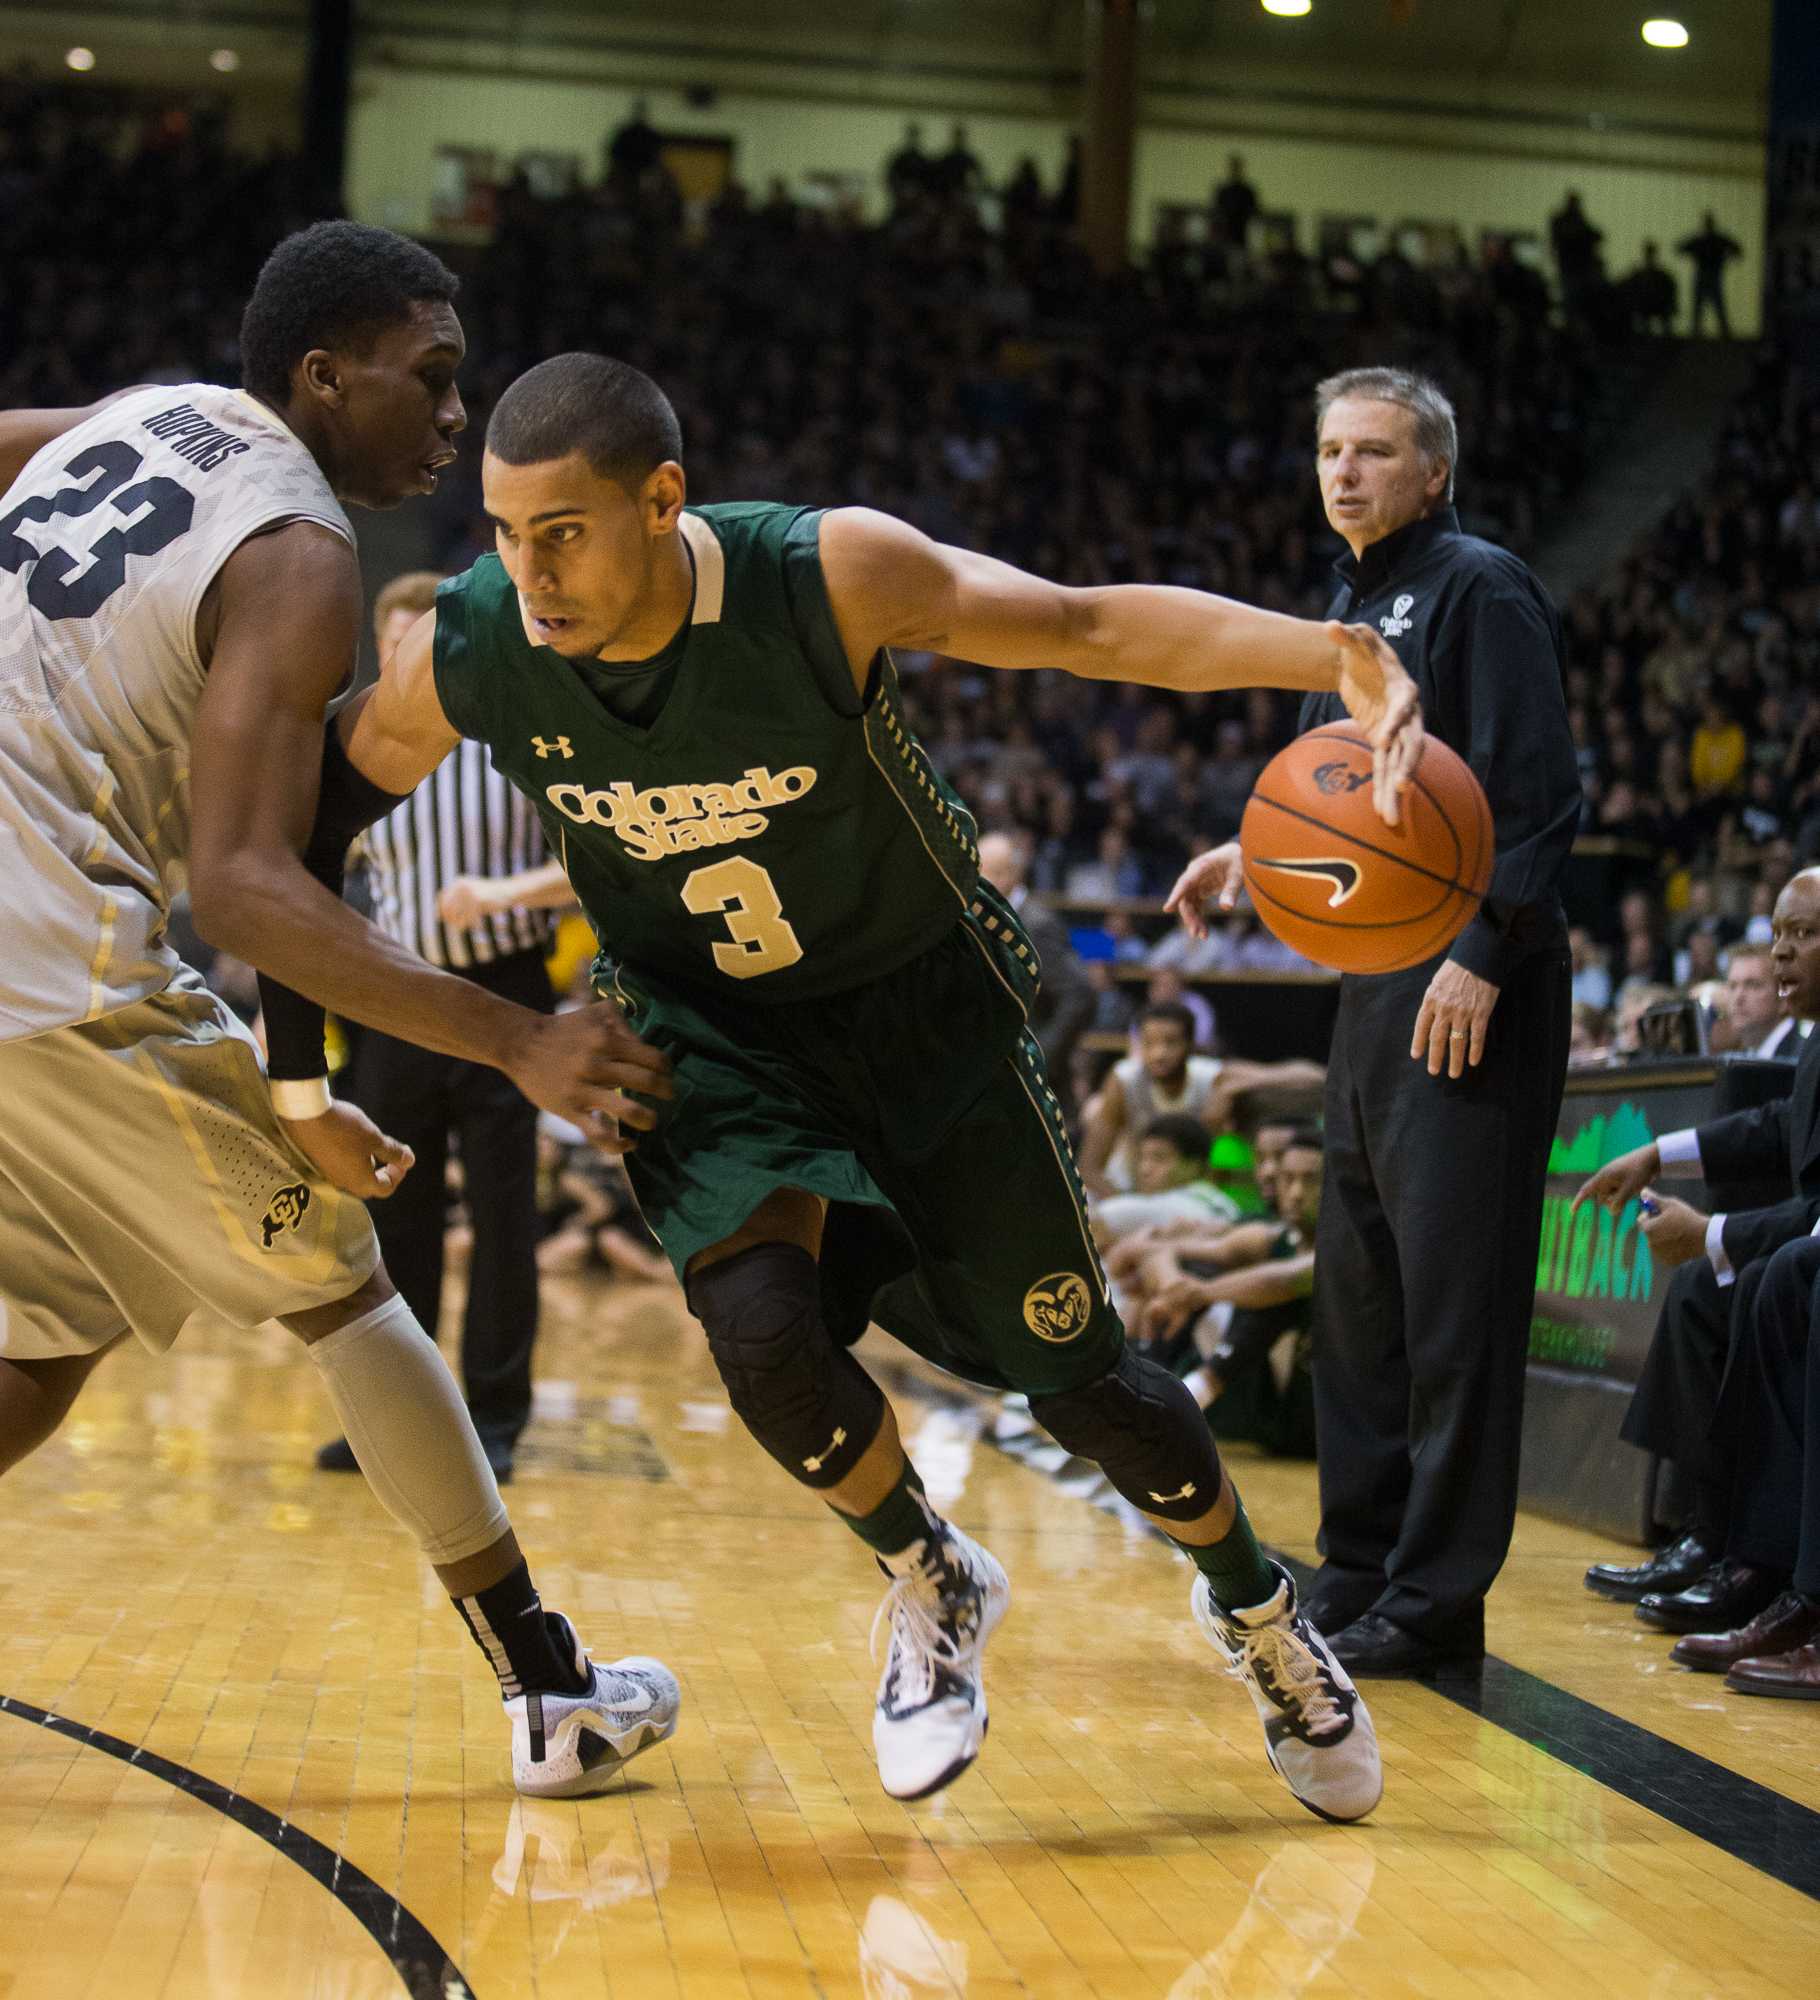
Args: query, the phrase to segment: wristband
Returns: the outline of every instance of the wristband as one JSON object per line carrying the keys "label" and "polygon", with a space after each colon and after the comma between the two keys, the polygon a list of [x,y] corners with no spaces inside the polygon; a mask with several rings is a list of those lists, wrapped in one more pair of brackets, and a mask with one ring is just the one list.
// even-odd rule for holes
{"label": "wristband", "polygon": [[303,1079],[276,1079],[269,1082],[270,1099],[277,1117],[292,1122],[306,1122],[326,1114],[331,1109],[333,1101],[326,1075]]}

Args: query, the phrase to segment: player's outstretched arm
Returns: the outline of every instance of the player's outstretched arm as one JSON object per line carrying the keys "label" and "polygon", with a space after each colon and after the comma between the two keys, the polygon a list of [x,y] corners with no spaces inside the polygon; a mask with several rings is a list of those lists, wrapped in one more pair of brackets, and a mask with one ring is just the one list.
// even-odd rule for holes
{"label": "player's outstretched arm", "polygon": [[[600,1117],[648,1128],[653,1114],[620,1093],[668,1097],[667,1063],[627,1031],[616,1011],[602,1007],[555,1019],[515,1006],[393,944],[310,875],[302,859],[315,820],[326,708],[354,659],[362,616],[358,574],[345,542],[314,523],[296,523],[242,545],[219,578],[219,615],[192,747],[191,898],[198,929],[205,938],[337,1013],[428,1048],[499,1067],[542,1107],[557,1110],[606,1141]],[[433,679],[424,673],[407,704],[362,702],[348,732],[350,760],[363,744],[361,774],[388,791],[410,789],[456,741],[445,717],[435,732],[423,704],[434,699]]]}
{"label": "player's outstretched arm", "polygon": [[1295,619],[1182,587],[1141,585],[1070,589],[1030,575],[996,559],[937,543],[907,524],[867,509],[839,509],[823,518],[820,553],[832,607],[860,686],[880,646],[924,648],[1008,669],[1058,668],[1086,678],[1133,681],[1187,692],[1257,686],[1339,693],[1374,745],[1374,799],[1382,816],[1395,823],[1397,797],[1420,755],[1422,723],[1414,685],[1390,648],[1369,628]]}

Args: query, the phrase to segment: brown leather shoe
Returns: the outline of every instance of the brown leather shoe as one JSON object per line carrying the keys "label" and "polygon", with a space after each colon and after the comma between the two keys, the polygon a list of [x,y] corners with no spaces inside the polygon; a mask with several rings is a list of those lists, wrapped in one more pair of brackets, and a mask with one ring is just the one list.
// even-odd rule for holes
{"label": "brown leather shoe", "polygon": [[1767,1608],[1741,1627],[1723,1633],[1695,1634],[1682,1637],[1671,1651],[1670,1660],[1701,1672],[1725,1672],[1741,1661],[1789,1653],[1820,1639],[1820,1605],[1792,1590],[1783,1592]]}
{"label": "brown leather shoe", "polygon": [[1785,1698],[1820,1701],[1820,1642],[1780,1655],[1750,1658],[1738,1662],[1727,1673],[1724,1684],[1728,1691]]}

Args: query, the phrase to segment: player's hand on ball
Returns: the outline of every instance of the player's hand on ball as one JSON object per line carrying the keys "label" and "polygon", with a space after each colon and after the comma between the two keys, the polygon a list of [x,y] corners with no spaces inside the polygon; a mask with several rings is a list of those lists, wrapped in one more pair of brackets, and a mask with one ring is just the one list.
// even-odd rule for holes
{"label": "player's hand on ball", "polygon": [[1181,874],[1170,893],[1165,906],[1167,912],[1178,913],[1186,930],[1197,940],[1207,937],[1206,906],[1215,902],[1222,913],[1233,910],[1244,882],[1240,844],[1234,840],[1195,857]]}
{"label": "player's hand on ball", "polygon": [[305,1156],[323,1179],[340,1190],[366,1200],[384,1199],[395,1193],[414,1163],[413,1149],[386,1135],[354,1104],[337,1099],[325,1113],[307,1120],[279,1120],[292,1144]]}
{"label": "player's hand on ball", "polygon": [[1411,1059],[1426,1060],[1429,1075],[1459,1078],[1467,1066],[1476,1066],[1482,1058],[1487,1029],[1501,989],[1449,959],[1437,969],[1422,1002],[1412,1040]]}
{"label": "player's hand on ball", "polygon": [[502,1066],[530,1101],[578,1126],[598,1150],[620,1155],[634,1149],[636,1132],[653,1129],[658,1114],[644,1099],[669,1100],[673,1094],[668,1057],[635,1035],[616,1005],[594,1003],[557,1016],[527,1013],[530,1025],[514,1056]]}
{"label": "player's hand on ball", "polygon": [[1420,758],[1425,732],[1414,682],[1380,634],[1368,626],[1333,622],[1326,627],[1339,649],[1338,690],[1350,714],[1370,738],[1373,751],[1373,803],[1380,817],[1389,825],[1397,825],[1400,815],[1399,798]]}
{"label": "player's hand on ball", "polygon": [[439,894],[437,904],[439,918],[445,924],[458,929],[470,928],[478,923],[496,907],[484,879],[471,876],[459,876],[450,881]]}
{"label": "player's hand on ball", "polygon": [[1631,1201],[1637,1198],[1661,1172],[1661,1162],[1657,1146],[1652,1143],[1621,1155],[1604,1165],[1585,1181],[1573,1198],[1570,1213],[1589,1200],[1596,1202],[1615,1217]]}
{"label": "player's hand on ball", "polygon": [[1670,1266],[1679,1266],[1705,1253],[1709,1216],[1673,1197],[1657,1195],[1646,1207],[1640,1226],[1657,1260]]}

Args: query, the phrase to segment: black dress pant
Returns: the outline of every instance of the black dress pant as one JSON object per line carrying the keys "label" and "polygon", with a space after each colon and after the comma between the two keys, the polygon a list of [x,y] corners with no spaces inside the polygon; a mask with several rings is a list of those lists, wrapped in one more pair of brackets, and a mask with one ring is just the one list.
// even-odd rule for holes
{"label": "black dress pant", "polygon": [[1704,1254],[1675,1269],[1669,1283],[1654,1335],[1619,1433],[1624,1441],[1673,1463],[1692,1486],[1694,1513],[1691,1525],[1710,1548],[1726,1545],[1732,1494],[1732,1451],[1714,1428],[1723,1382],[1741,1330],[1749,1323],[1768,1259],[1746,1264],[1729,1287],[1721,1285]]}
{"label": "black dress pant", "polygon": [[1313,1365],[1322,1516],[1320,1545],[1332,1568],[1380,1591],[1373,1608],[1407,1630],[1440,1643],[1482,1632],[1482,1601],[1507,1554],[1516,1508],[1523,1394],[1546,1168],[1564,1083],[1572,980],[1566,951],[1546,948],[1525,959],[1500,991],[1481,1064],[1456,1080],[1432,1077],[1409,1053],[1416,1017],[1437,961],[1397,974],[1343,979],[1326,1089],[1326,1173],[1316,1237]]}
{"label": "black dress pant", "polygon": [[1808,1236],[1784,1246],[1755,1268],[1763,1273],[1753,1312],[1739,1320],[1734,1362],[1723,1387],[1718,1428],[1734,1455],[1731,1530],[1726,1553],[1760,1567],[1792,1573],[1795,1588],[1820,1599],[1820,1312],[1816,1312],[1816,1286],[1820,1284],[1820,1241]]}
{"label": "black dress pant", "polygon": [[[538,1321],[536,1170],[536,1109],[503,1074],[363,1028],[355,1045],[347,1093],[385,1132],[411,1146],[417,1161],[396,1194],[370,1206],[385,1267],[421,1324],[436,1337],[444,1267],[446,1164],[451,1133],[458,1142],[473,1238],[460,1356],[465,1395],[481,1438],[510,1446],[529,1420],[532,1384],[531,1362]],[[525,951],[460,974],[514,1002],[549,1012],[553,998],[541,954]]]}

